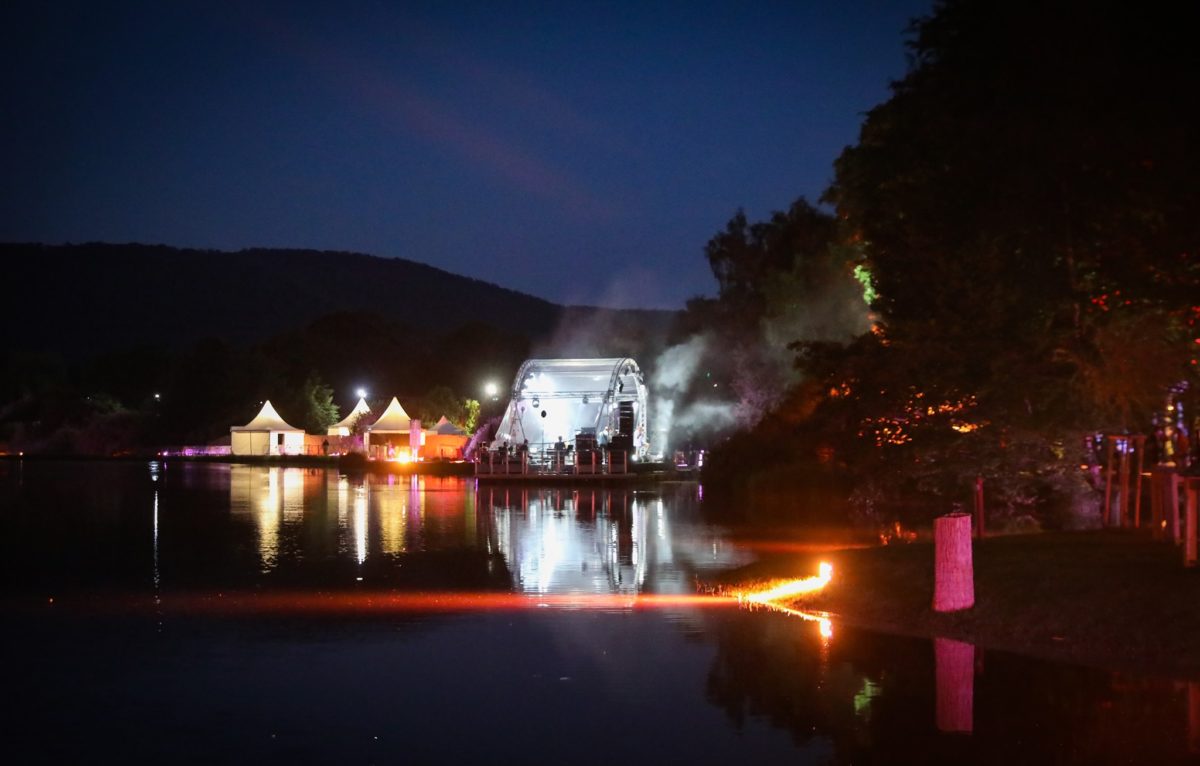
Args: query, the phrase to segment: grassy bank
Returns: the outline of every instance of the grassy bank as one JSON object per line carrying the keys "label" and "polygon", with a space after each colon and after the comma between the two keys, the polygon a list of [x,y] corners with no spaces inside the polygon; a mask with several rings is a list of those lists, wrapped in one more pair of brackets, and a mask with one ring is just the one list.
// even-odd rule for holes
{"label": "grassy bank", "polygon": [[805,607],[833,612],[843,623],[896,633],[953,637],[987,647],[1105,667],[1136,669],[1200,678],[1200,571],[1183,569],[1179,549],[1134,533],[1109,531],[1034,534],[993,538],[974,543],[976,607],[959,613],[940,614],[932,612],[933,544],[925,542],[832,552],[818,556],[769,556],[735,574],[742,579],[810,576],[821,559],[834,563],[835,578],[823,592],[804,601]]}

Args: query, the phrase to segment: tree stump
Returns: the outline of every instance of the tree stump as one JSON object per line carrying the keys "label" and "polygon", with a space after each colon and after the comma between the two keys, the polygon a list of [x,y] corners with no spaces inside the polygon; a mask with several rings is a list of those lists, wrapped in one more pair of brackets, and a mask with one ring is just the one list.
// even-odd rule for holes
{"label": "tree stump", "polygon": [[933,607],[936,612],[947,612],[971,608],[974,604],[973,561],[972,554],[971,515],[964,513],[952,513],[936,518],[934,525],[935,549],[935,581]]}
{"label": "tree stump", "polygon": [[934,638],[936,694],[936,727],[943,732],[964,732],[969,733],[973,731],[973,696],[975,649],[973,645],[950,639]]}

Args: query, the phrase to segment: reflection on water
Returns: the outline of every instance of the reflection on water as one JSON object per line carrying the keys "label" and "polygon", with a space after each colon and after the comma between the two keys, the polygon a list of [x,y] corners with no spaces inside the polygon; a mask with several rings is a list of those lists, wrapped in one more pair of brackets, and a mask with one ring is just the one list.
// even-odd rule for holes
{"label": "reflection on water", "polygon": [[234,465],[229,466],[229,506],[232,517],[253,528],[261,573],[270,573],[284,565],[293,568],[332,556],[348,559],[361,566],[380,561],[398,563],[403,554],[466,550],[502,558],[516,591],[537,594],[641,594],[694,594],[696,576],[748,563],[752,555],[726,543],[719,531],[700,523],[694,486],[674,495],[671,514],[661,493],[628,490],[479,487],[472,481],[434,477],[383,475],[345,476],[331,470]]}
{"label": "reflection on water", "polygon": [[699,572],[731,568],[749,560],[748,556],[720,543],[718,533],[695,524],[695,514],[688,515],[689,500],[680,497],[676,515],[667,515],[662,495],[621,490],[485,487],[478,489],[475,505],[480,518],[485,520],[489,550],[501,552],[513,574],[516,588],[528,593],[610,593],[634,595],[646,591],[648,580],[655,594],[682,594],[695,592],[695,577]]}
{"label": "reflection on water", "polygon": [[[9,724],[62,761],[82,760],[84,748],[140,741],[159,759],[295,761],[298,753],[338,762],[545,759],[585,763],[644,760],[689,762],[798,760],[802,762],[1173,763],[1200,752],[1200,684],[1040,662],[951,641],[898,638],[838,626],[832,640],[809,622],[766,609],[699,608],[695,582],[755,559],[722,529],[706,521],[696,484],[663,485],[652,490],[476,486],[474,481],[241,465],[0,463],[0,565],[7,609],[0,610],[0,650],[22,659],[6,678],[12,698],[26,701]],[[559,596],[574,606],[593,600],[602,610],[543,610]],[[51,735],[64,719],[81,733],[68,741]],[[146,729],[147,711],[169,707],[174,714]],[[328,699],[361,699],[365,703],[338,713]],[[780,547],[821,542],[796,536],[778,540]],[[478,736],[461,737],[464,720]]]}

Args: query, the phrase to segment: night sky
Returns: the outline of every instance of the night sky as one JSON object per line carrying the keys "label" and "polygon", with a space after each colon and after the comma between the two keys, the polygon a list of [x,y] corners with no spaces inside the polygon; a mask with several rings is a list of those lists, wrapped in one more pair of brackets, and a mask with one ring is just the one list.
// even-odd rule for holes
{"label": "night sky", "polygon": [[222,249],[262,246],[347,250],[413,259],[560,302],[614,306],[679,307],[691,296],[715,292],[702,247],[740,206],[755,220],[805,194],[814,201],[830,181],[834,157],[856,139],[863,112],[887,98],[887,85],[906,71],[903,33],[909,20],[930,10],[929,0],[736,4],[560,3],[220,3],[180,1],[139,3],[4,3],[0,18],[4,118],[0,122],[0,241],[139,242]]}

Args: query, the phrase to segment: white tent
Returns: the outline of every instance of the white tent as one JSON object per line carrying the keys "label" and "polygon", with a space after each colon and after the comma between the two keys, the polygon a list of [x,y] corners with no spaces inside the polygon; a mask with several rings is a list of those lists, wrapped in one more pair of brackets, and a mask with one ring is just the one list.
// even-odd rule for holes
{"label": "white tent", "polygon": [[443,415],[439,420],[430,430],[434,433],[441,435],[466,436],[467,432],[450,421]]}
{"label": "white tent", "polygon": [[360,398],[355,406],[346,418],[331,426],[327,429],[327,434],[331,436],[350,436],[355,425],[360,417],[364,416],[370,413],[370,409],[363,398]]}
{"label": "white tent", "polygon": [[236,456],[302,454],[304,450],[304,431],[285,422],[268,400],[264,404],[257,416],[244,426],[231,426],[231,453]]}
{"label": "white tent", "polygon": [[397,398],[393,397],[388,406],[376,421],[366,428],[366,443],[369,453],[373,456],[391,456],[390,452],[400,458],[414,458],[424,440],[419,421],[413,421],[400,404]]}

